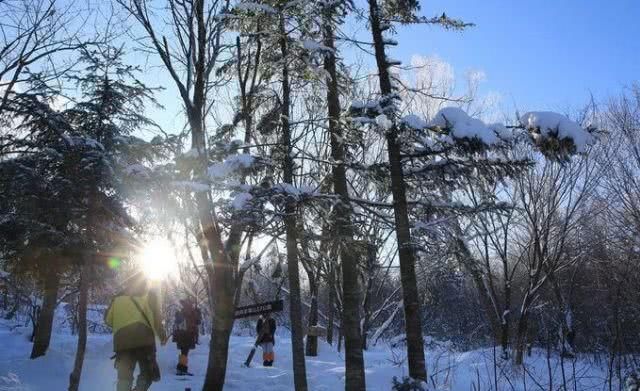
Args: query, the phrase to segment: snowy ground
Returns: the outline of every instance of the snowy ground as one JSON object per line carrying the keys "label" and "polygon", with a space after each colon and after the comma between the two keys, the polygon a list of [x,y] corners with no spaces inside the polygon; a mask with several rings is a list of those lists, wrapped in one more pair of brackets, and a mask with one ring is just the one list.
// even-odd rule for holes
{"label": "snowy ground", "polygon": [[[76,338],[68,334],[54,334],[49,353],[45,357],[35,360],[29,360],[30,345],[27,340],[28,329],[17,329],[12,331],[0,325],[0,391],[36,390],[66,390],[75,352]],[[427,360],[429,364],[430,384],[429,390],[495,390],[494,382],[493,353],[492,349],[461,353],[454,353],[442,348],[427,349]],[[276,391],[293,389],[290,340],[284,337],[278,338],[276,348],[276,362],[273,368],[263,368],[260,361],[261,353],[257,351],[253,368],[243,368],[241,364],[250,350],[253,341],[251,337],[234,336],[231,341],[226,390],[265,390]],[[562,385],[562,372],[557,360],[550,360],[550,367],[542,351],[529,359],[526,370],[516,370],[509,364],[497,369],[500,390],[557,389]],[[116,374],[111,359],[111,340],[109,335],[90,335],[80,389],[86,391],[114,391]],[[200,344],[190,355],[190,368],[196,375],[186,380],[179,380],[173,374],[177,356],[175,345],[170,344],[159,349],[159,362],[164,378],[152,386],[152,391],[181,391],[188,387],[195,391],[201,389],[205,367],[207,362],[208,338],[202,336]],[[392,349],[387,345],[376,347],[365,353],[367,390],[390,390],[392,376],[401,377],[407,373],[403,364],[397,364],[404,359],[403,348]],[[344,356],[325,344],[321,344],[319,357],[307,358],[308,379],[311,390],[344,390]],[[583,361],[575,362],[575,372],[578,379],[576,390],[603,389],[606,372],[595,365]],[[564,365],[569,389],[573,389],[574,369],[571,361]],[[548,387],[549,372],[553,378],[553,387]]]}

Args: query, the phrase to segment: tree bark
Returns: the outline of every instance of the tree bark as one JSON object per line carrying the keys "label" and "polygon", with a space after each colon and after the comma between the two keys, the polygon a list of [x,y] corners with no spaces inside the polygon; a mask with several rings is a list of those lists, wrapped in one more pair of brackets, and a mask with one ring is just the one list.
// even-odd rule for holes
{"label": "tree bark", "polygon": [[526,338],[528,326],[528,311],[520,315],[518,322],[516,334],[516,342],[515,365],[522,365],[523,363],[524,352],[526,348]]}
{"label": "tree bark", "polygon": [[[287,195],[285,203],[285,216],[284,220],[286,235],[287,260],[290,295],[290,312],[293,368],[294,374],[294,386],[296,391],[307,391],[306,366],[304,352],[300,282],[298,259],[297,210],[296,202],[292,195]],[[282,131],[282,146],[285,150],[283,179],[285,183],[293,185],[294,163],[292,155],[292,141],[290,125],[290,86],[288,65],[286,61],[288,54],[288,37],[286,32],[284,15],[280,13],[279,20],[280,46],[282,59],[284,60],[282,70],[282,86],[283,100],[281,117]]]}
{"label": "tree bark", "polygon": [[[393,199],[395,226],[397,240],[403,296],[408,355],[409,375],[415,379],[427,380],[423,341],[419,299],[415,270],[414,251],[411,236],[406,195],[406,185],[402,169],[401,149],[398,140],[398,130],[396,122],[392,117],[393,126],[386,132],[391,179],[391,187]],[[376,61],[379,74],[380,91],[382,96],[389,97],[393,94],[393,90],[389,73],[383,34],[379,17],[381,11],[376,0],[368,0],[372,35],[374,43]]]}
{"label": "tree bark", "polygon": [[70,375],[68,391],[78,391],[82,372],[87,340],[87,309],[90,274],[90,266],[86,265],[83,265],[81,270],[78,305],[78,341],[76,353],[73,370]]}
{"label": "tree bark", "polygon": [[39,314],[34,335],[34,339],[30,358],[34,359],[45,355],[50,343],[55,311],[58,297],[58,292],[60,281],[60,277],[57,271],[53,269],[48,271],[44,279],[44,294],[42,308]]}
{"label": "tree bark", "polygon": [[[343,134],[340,124],[340,108],[336,62],[335,54],[327,54],[324,60],[324,67],[329,76],[327,94],[329,125],[329,130],[331,138],[331,153],[334,163],[332,171],[335,193],[342,199],[335,206],[336,234],[340,242],[340,256],[342,263],[342,288],[343,294],[342,323],[345,340],[345,363],[346,369],[345,390],[365,390],[366,386],[364,369],[363,344],[360,326],[360,289],[358,265],[358,254],[353,250],[352,209],[350,204],[345,165],[345,154],[343,142]],[[324,45],[331,49],[335,52],[334,35],[330,12],[326,11],[323,21]]]}
{"label": "tree bark", "polygon": [[[309,312],[308,319],[308,326],[307,330],[310,330],[311,326],[316,326],[318,322],[318,301],[317,297],[318,293],[318,289],[317,272],[313,278],[313,282],[310,278],[310,287],[311,299]],[[318,337],[316,336],[309,335],[309,331],[307,333],[305,351],[306,356],[314,357],[318,355]]]}
{"label": "tree bark", "polygon": [[328,300],[328,312],[327,316],[328,320],[326,340],[329,345],[333,345],[334,327],[335,315],[335,268],[334,261],[330,260],[331,264],[329,265]]}

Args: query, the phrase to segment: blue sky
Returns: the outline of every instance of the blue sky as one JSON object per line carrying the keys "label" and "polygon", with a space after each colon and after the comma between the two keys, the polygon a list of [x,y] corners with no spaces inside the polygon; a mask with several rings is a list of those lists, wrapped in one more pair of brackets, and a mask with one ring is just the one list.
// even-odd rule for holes
{"label": "blue sky", "polygon": [[577,108],[588,101],[590,92],[600,99],[619,92],[624,86],[640,79],[640,0],[426,0],[422,2],[422,14],[431,16],[445,12],[450,16],[459,18],[477,25],[464,32],[445,31],[438,27],[413,27],[400,31],[397,38],[400,44],[394,51],[393,57],[408,61],[413,54],[437,55],[452,65],[458,75],[471,68],[485,71],[487,79],[482,88],[485,92],[494,91],[500,94],[505,108],[561,110],[570,107]]}
{"label": "blue sky", "polygon": [[[436,56],[452,65],[459,78],[468,70],[482,70],[487,79],[481,85],[481,94],[496,93],[500,96],[500,109],[510,117],[517,109],[521,112],[532,110],[553,110],[563,112],[581,108],[589,101],[591,92],[599,100],[620,92],[622,88],[640,79],[640,0],[422,0],[422,14],[429,16],[439,15],[444,11],[450,16],[477,24],[463,32],[446,31],[436,26],[412,26],[400,29],[395,39],[400,43],[389,55],[408,64],[413,55]],[[181,107],[173,82],[164,71],[157,68],[147,72],[144,78],[152,85],[163,85],[168,88],[157,96],[167,110],[151,110],[152,116],[170,132],[176,132],[184,122],[179,114]],[[363,26],[357,26],[359,39],[371,40]],[[373,58],[367,58],[372,68],[374,63]]]}

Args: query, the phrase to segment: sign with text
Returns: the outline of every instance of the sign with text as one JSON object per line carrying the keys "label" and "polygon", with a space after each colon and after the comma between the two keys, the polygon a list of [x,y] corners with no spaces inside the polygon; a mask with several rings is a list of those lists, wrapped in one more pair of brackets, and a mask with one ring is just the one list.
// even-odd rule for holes
{"label": "sign with text", "polygon": [[283,300],[278,300],[276,301],[268,302],[245,306],[241,307],[237,307],[234,312],[234,319],[243,318],[263,314],[269,312],[278,312],[283,310]]}

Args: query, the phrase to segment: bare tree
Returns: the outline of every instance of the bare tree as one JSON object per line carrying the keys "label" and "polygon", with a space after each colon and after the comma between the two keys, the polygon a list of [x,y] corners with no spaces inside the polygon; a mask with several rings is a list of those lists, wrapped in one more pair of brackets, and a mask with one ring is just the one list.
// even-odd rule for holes
{"label": "bare tree", "polygon": [[[199,156],[193,169],[194,176],[204,183],[207,173],[206,119],[212,102],[210,94],[222,79],[215,79],[214,69],[222,58],[227,47],[223,42],[225,23],[223,15],[229,8],[229,0],[197,0],[191,1],[167,0],[165,4],[169,15],[159,14],[149,0],[116,0],[134,18],[146,33],[144,48],[157,55],[174,82],[182,101],[191,133],[192,148]],[[242,228],[234,225],[230,230],[225,243],[222,238],[222,233],[209,192],[196,192],[195,201],[201,233],[200,238],[208,260],[206,266],[213,306],[212,334],[204,390],[220,390],[224,387],[230,333],[233,325],[233,315]],[[166,30],[164,17],[170,22]]]}
{"label": "bare tree", "polygon": [[[576,237],[576,231],[585,215],[580,210],[593,197],[600,176],[594,161],[587,156],[574,158],[565,164],[546,160],[542,161],[533,169],[522,175],[517,181],[515,195],[522,212],[522,222],[521,229],[514,229],[519,252],[523,258],[523,272],[526,283],[524,294],[519,306],[519,315],[516,326],[515,345],[516,354],[515,359],[516,364],[522,364],[524,351],[527,344],[526,336],[532,307],[541,293],[542,288],[562,271],[575,264],[580,258],[571,246]],[[571,311],[563,298],[563,324],[565,329],[570,325]]]}
{"label": "bare tree", "polygon": [[6,110],[9,101],[16,90],[25,89],[27,82],[37,81],[41,83],[56,81],[74,65],[75,59],[64,61],[64,54],[87,45],[89,42],[86,38],[85,21],[88,16],[87,12],[79,12],[72,3],[66,3],[55,0],[5,0],[0,3],[0,114]]}

